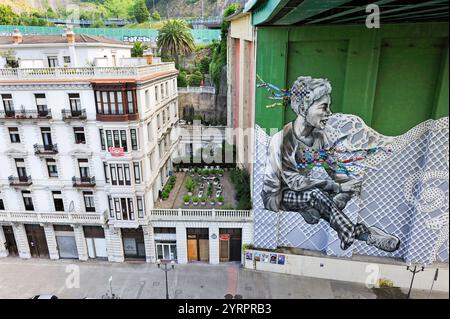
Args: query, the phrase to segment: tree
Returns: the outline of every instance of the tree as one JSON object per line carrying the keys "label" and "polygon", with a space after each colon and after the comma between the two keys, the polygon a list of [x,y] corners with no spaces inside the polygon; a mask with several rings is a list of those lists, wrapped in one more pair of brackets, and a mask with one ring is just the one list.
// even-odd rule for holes
{"label": "tree", "polygon": [[177,19],[170,19],[165,21],[158,34],[157,43],[158,48],[163,55],[168,55],[175,58],[176,65],[179,66],[179,57],[185,55],[190,54],[194,49],[194,40],[191,31],[188,27],[185,21]]}
{"label": "tree", "polygon": [[11,25],[15,24],[16,20],[18,19],[18,15],[13,12],[10,6],[8,6],[0,4],[0,25]]}
{"label": "tree", "polygon": [[131,56],[134,57],[142,57],[145,50],[148,49],[148,46],[139,42],[135,42],[131,51]]}
{"label": "tree", "polygon": [[131,10],[133,2],[133,0],[105,0],[104,5],[107,10],[108,14],[109,17],[118,18],[122,18],[127,19]]}
{"label": "tree", "polygon": [[152,18],[153,20],[160,21],[161,19],[159,12],[155,10],[152,14]]}
{"label": "tree", "polygon": [[199,69],[202,74],[208,74],[209,72],[209,66],[211,62],[211,58],[207,56],[206,56],[202,58],[199,63]]}
{"label": "tree", "polygon": [[104,22],[101,20],[97,20],[93,22],[91,26],[93,28],[104,28],[105,26]]}
{"label": "tree", "polygon": [[150,16],[150,15],[144,0],[136,0],[133,5],[132,8],[132,12],[135,19],[138,23],[142,23],[148,20]]}

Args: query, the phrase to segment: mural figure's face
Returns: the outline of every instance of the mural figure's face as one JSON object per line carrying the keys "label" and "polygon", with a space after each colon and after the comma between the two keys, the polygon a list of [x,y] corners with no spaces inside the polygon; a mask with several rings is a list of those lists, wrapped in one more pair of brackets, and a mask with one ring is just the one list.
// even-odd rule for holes
{"label": "mural figure's face", "polygon": [[319,99],[314,102],[309,108],[306,114],[305,119],[308,124],[316,128],[320,129],[324,129],[331,114],[332,114],[330,108],[331,99],[330,95],[324,95]]}

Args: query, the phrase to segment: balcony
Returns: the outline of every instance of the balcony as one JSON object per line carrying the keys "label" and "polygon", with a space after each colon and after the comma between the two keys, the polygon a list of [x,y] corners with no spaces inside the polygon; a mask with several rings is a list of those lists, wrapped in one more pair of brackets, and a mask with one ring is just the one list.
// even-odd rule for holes
{"label": "balcony", "polygon": [[34,144],[34,147],[35,155],[54,155],[58,153],[58,151],[57,144],[52,144],[44,145]]}
{"label": "balcony", "polygon": [[67,79],[85,80],[89,81],[97,79],[135,79],[149,76],[156,73],[169,72],[177,72],[175,65],[172,61],[168,63],[161,63],[141,66],[119,67],[81,67],[71,68],[72,67],[63,68],[0,68],[0,81],[9,80],[21,81],[28,80],[41,80],[45,79],[52,80],[69,80]]}
{"label": "balcony", "polygon": [[4,119],[17,120],[29,120],[27,119],[36,120],[45,120],[52,119],[52,114],[50,109],[44,110],[45,111],[29,110],[23,110],[22,108],[22,110],[0,111],[0,118]]}
{"label": "balcony", "polygon": [[15,177],[11,175],[11,176],[8,177],[8,179],[10,186],[17,187],[26,187],[32,185],[32,181],[31,176],[23,176]]}
{"label": "balcony", "polygon": [[154,221],[190,221],[194,220],[201,221],[252,221],[252,210],[237,210],[203,209],[183,209],[152,209],[150,212],[150,219]]}
{"label": "balcony", "polygon": [[73,187],[94,187],[96,186],[95,177],[83,177],[79,178],[74,176],[72,179],[73,185]]}
{"label": "balcony", "polygon": [[64,121],[73,120],[86,120],[86,111],[85,109],[79,110],[64,109],[60,112],[62,113],[62,118]]}
{"label": "balcony", "polygon": [[107,217],[101,213],[78,213],[56,212],[45,212],[45,213],[30,211],[12,212],[0,211],[0,222],[11,222],[34,223],[68,224],[91,225],[105,225]]}

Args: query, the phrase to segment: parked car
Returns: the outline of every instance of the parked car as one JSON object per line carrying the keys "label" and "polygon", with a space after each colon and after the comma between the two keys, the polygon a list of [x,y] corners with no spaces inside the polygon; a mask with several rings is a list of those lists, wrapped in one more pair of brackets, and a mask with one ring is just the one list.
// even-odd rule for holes
{"label": "parked car", "polygon": [[55,295],[51,294],[39,294],[41,295],[36,295],[30,299],[57,299],[59,298]]}

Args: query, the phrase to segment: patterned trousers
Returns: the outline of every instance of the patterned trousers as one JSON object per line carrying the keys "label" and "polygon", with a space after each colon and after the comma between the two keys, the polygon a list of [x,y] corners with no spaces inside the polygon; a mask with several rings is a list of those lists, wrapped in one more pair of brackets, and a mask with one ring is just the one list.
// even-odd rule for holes
{"label": "patterned trousers", "polygon": [[320,217],[328,222],[332,228],[336,231],[341,242],[341,249],[346,250],[352,245],[355,239],[364,240],[364,235],[368,234],[369,230],[366,225],[360,223],[354,224],[342,211],[343,207],[338,207],[329,193],[317,188],[301,192],[288,190],[283,193],[283,199],[282,201],[284,210],[289,211],[304,211],[312,208],[316,210],[320,213]]}

